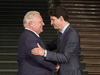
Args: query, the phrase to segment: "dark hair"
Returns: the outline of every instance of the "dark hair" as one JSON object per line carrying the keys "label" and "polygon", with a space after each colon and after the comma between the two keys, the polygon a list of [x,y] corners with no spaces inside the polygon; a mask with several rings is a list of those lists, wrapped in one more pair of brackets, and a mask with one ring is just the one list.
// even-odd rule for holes
{"label": "dark hair", "polygon": [[54,7],[51,9],[49,9],[48,14],[51,16],[56,16],[54,17],[59,18],[61,15],[63,17],[65,21],[68,21],[68,12],[65,7],[60,5],[61,6],[55,7]]}

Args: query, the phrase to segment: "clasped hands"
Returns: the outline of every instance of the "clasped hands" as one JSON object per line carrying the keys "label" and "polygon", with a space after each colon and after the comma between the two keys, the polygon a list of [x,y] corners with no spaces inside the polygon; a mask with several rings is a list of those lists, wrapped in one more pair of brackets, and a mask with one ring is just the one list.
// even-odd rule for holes
{"label": "clasped hands", "polygon": [[[38,48],[35,48],[31,50],[31,52],[33,55],[37,55],[44,56],[45,55],[45,51],[39,44],[38,42],[37,44]],[[55,69],[58,70],[59,70],[60,66],[58,62],[57,65]]]}

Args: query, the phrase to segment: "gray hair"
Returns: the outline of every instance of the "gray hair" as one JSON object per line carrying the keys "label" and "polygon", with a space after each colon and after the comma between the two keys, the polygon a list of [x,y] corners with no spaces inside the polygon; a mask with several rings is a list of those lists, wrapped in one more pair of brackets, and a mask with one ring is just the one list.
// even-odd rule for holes
{"label": "gray hair", "polygon": [[23,22],[24,27],[28,26],[28,25],[30,21],[35,21],[37,19],[36,14],[41,14],[37,11],[29,11],[29,13],[28,11],[24,17]]}

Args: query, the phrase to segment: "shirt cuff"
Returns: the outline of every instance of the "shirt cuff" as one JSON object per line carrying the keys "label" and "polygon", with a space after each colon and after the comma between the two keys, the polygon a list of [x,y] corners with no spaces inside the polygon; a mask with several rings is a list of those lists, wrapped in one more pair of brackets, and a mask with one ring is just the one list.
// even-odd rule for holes
{"label": "shirt cuff", "polygon": [[47,55],[47,50],[45,50],[45,54],[44,57],[48,56]]}

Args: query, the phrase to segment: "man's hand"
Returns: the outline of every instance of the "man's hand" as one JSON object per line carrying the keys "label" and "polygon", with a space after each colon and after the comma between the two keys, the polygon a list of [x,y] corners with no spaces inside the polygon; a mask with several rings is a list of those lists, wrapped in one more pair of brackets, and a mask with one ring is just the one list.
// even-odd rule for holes
{"label": "man's hand", "polygon": [[55,69],[57,70],[55,71],[58,71],[60,67],[59,63],[57,61],[57,65]]}
{"label": "man's hand", "polygon": [[33,55],[37,55],[44,56],[45,55],[45,51],[39,44],[38,42],[37,44],[38,48],[35,48],[31,50],[31,52]]}

